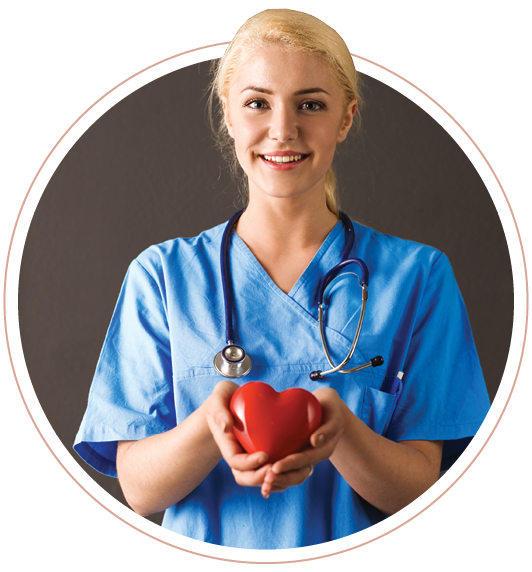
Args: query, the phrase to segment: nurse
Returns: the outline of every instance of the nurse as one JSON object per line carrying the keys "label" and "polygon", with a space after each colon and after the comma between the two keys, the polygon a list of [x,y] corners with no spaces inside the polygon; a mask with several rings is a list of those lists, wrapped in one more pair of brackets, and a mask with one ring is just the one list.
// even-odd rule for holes
{"label": "nurse", "polygon": [[[330,541],[359,531],[397,512],[425,492],[461,453],[483,422],[489,402],[463,302],[446,256],[433,248],[388,236],[354,223],[355,241],[350,256],[365,260],[370,273],[369,298],[360,343],[348,367],[358,366],[377,354],[384,356],[385,366],[345,375],[338,373],[312,381],[309,372],[329,369],[320,341],[316,301],[320,279],[339,262],[347,233],[340,219],[331,164],[336,150],[357,121],[361,99],[358,76],[347,48],[336,32],[312,16],[289,10],[267,10],[248,20],[238,32],[218,66],[212,86],[221,110],[220,140],[227,142],[246,177],[246,206],[231,235],[228,246],[235,343],[246,348],[254,363],[250,375],[235,381],[223,380],[212,366],[213,357],[225,344],[220,248],[225,223],[191,239],[175,239],[146,249],[129,267],[99,361],[75,449],[89,463],[104,474],[117,476],[129,505],[142,516],[165,510],[164,526],[186,536],[213,543],[242,548],[290,548]],[[233,436],[229,401],[240,383],[262,380],[278,391],[297,386],[312,391],[322,406],[323,420],[307,449],[270,464],[265,453],[245,454]],[[349,350],[360,311],[359,281],[348,274],[328,291],[326,332],[333,357],[338,364]],[[397,396],[391,387],[399,371],[404,372],[402,393]]]}

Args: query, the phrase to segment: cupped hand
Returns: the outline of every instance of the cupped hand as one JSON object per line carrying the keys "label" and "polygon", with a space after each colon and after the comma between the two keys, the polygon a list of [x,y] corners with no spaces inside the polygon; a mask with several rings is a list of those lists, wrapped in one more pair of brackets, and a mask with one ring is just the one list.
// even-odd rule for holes
{"label": "cupped hand", "polygon": [[331,388],[321,388],[313,392],[322,407],[322,423],[310,437],[310,446],[300,452],[292,454],[276,462],[267,470],[261,489],[262,494],[266,499],[273,492],[279,492],[302,483],[312,474],[314,465],[329,458],[334,451],[344,429],[345,421],[345,404],[336,391]]}
{"label": "cupped hand", "polygon": [[231,398],[239,386],[231,381],[223,380],[218,383],[205,403],[206,411],[206,418],[213,437],[223,457],[233,472],[237,484],[244,486],[259,486],[263,484],[266,473],[271,469],[271,464],[266,465],[268,455],[264,452],[256,452],[252,454],[247,454],[238,442],[232,431],[234,421],[229,406]]}

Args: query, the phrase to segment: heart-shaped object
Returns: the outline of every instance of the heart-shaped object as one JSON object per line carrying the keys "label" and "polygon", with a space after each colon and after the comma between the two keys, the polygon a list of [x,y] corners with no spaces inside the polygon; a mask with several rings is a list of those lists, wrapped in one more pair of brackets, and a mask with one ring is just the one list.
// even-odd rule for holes
{"label": "heart-shaped object", "polygon": [[312,393],[300,388],[292,388],[279,393],[266,383],[255,381],[240,386],[233,395],[229,406],[234,418],[233,433],[246,452],[265,451],[268,455],[268,462],[274,462],[306,447],[310,444],[309,437],[319,427],[322,417],[322,410],[318,401]]}

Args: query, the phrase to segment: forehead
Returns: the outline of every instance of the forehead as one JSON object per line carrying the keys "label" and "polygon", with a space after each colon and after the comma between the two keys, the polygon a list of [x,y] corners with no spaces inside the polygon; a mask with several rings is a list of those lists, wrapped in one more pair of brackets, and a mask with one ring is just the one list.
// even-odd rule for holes
{"label": "forehead", "polygon": [[270,90],[274,93],[292,93],[303,89],[319,87],[326,90],[330,95],[341,93],[341,89],[326,64],[317,56],[308,52],[290,51],[274,45],[266,47],[256,48],[240,65],[235,73],[230,86],[230,92],[239,93],[247,87],[252,86]]}

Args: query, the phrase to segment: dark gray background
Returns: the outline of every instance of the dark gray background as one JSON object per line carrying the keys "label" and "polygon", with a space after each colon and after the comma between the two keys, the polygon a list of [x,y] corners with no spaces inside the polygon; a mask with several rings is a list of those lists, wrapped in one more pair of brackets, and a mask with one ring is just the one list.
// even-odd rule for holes
{"label": "dark gray background", "polygon": [[[117,480],[98,474],[76,456],[71,447],[85,408],[92,376],[124,275],[131,260],[149,245],[179,236],[192,236],[228,219],[240,204],[236,188],[213,142],[206,118],[206,92],[210,62],[204,62],[166,75],[136,91],[107,112],[78,141],[59,166],[41,198],[28,233],[21,266],[19,297],[21,338],[28,370],[42,407],[59,438],[90,475],[113,496],[124,502]],[[377,230],[437,247],[448,255],[466,304],[491,400],[495,395],[504,370],[510,343],[513,315],[513,287],[509,253],[500,220],[482,180],[462,150],[430,116],[395,90],[365,75],[362,132],[346,141],[335,163],[343,210],[352,218]],[[149,518],[160,523],[161,514]]]}

